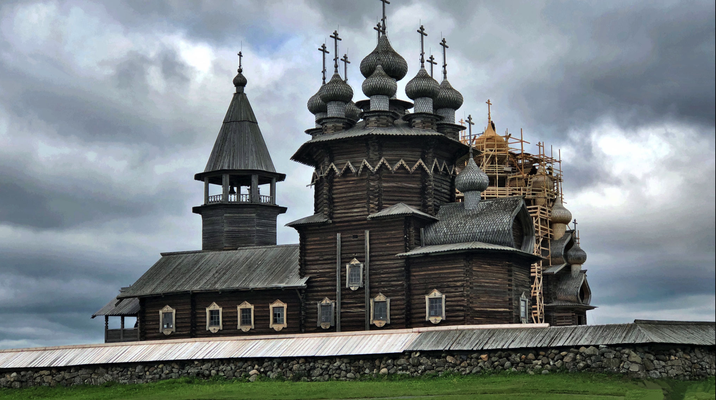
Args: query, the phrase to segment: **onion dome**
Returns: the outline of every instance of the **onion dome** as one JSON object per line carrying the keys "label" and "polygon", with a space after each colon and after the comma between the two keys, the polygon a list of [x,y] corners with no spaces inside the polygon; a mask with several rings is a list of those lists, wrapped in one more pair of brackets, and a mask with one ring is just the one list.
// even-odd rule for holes
{"label": "onion dome", "polygon": [[463,193],[471,191],[476,191],[481,192],[487,189],[489,185],[489,178],[476,164],[473,158],[469,156],[468,164],[458,175],[455,180],[455,185],[456,189]]}
{"label": "onion dome", "polygon": [[242,88],[246,86],[247,82],[247,80],[242,73],[241,69],[239,69],[237,74],[233,80],[233,85],[237,88],[241,87]]}
{"label": "onion dome", "polygon": [[325,85],[319,89],[319,91],[315,94],[308,100],[307,107],[310,112],[315,115],[321,113],[327,113],[327,107],[326,103],[322,101],[320,96],[322,91]]}
{"label": "onion dome", "polygon": [[342,79],[338,73],[334,73],[330,81],[319,90],[320,99],[327,104],[331,102],[338,102],[347,103],[351,101],[353,96],[353,91],[350,85],[349,85]]}
{"label": "onion dome", "polygon": [[436,80],[431,77],[424,67],[421,67],[416,76],[407,83],[405,91],[407,96],[411,99],[426,98],[430,98],[434,99],[437,97],[440,90],[440,86]]}
{"label": "onion dome", "polygon": [[382,65],[385,73],[389,76],[397,81],[401,80],[408,73],[408,65],[405,59],[401,56],[393,49],[388,40],[387,36],[383,35],[379,38],[376,48],[361,61],[360,70],[363,76],[367,78],[373,74],[378,65]]}
{"label": "onion dome", "polygon": [[463,97],[460,92],[453,88],[450,84],[447,79],[444,79],[440,85],[440,89],[438,95],[435,100],[434,106],[435,110],[447,108],[455,110],[459,109],[463,103]]}
{"label": "onion dome", "polygon": [[575,243],[570,250],[566,253],[566,262],[569,264],[576,264],[580,265],[586,263],[587,256],[585,251],[580,248],[578,244]]}
{"label": "onion dome", "polygon": [[570,223],[572,219],[572,215],[570,211],[563,206],[562,202],[560,197],[557,197],[554,204],[552,209],[551,220],[552,223],[557,223],[566,224]]}
{"label": "onion dome", "polygon": [[362,85],[362,89],[365,95],[369,97],[379,95],[390,97],[394,96],[397,90],[397,85],[396,80],[389,76],[379,63],[374,69],[371,75],[366,79],[364,81]]}
{"label": "onion dome", "polygon": [[351,101],[346,105],[345,114],[347,119],[351,121],[358,121],[361,111],[353,101]]}

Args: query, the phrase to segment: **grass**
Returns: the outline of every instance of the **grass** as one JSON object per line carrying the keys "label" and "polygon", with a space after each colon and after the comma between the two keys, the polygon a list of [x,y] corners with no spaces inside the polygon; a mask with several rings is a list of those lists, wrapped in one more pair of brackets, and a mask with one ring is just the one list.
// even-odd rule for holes
{"label": "grass", "polygon": [[39,399],[115,400],[124,399],[138,400],[261,399],[393,399],[402,398],[463,400],[468,399],[574,399],[578,400],[595,399],[692,399],[699,400],[716,398],[714,377],[706,381],[688,382],[666,380],[634,381],[619,375],[577,374],[524,375],[507,374],[476,376],[448,376],[418,379],[380,379],[356,382],[303,382],[261,381],[250,383],[243,381],[212,380],[208,381],[185,378],[140,385],[108,384],[104,386],[80,386],[65,388],[0,389],[0,399],[14,400]]}

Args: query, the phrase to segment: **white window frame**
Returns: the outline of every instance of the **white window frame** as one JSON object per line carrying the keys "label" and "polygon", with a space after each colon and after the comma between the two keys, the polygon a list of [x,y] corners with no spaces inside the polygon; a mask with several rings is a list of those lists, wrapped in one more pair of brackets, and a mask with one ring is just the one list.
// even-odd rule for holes
{"label": "white window frame", "polygon": [[[270,317],[270,327],[276,331],[281,331],[282,329],[287,327],[287,304],[277,299],[277,300],[270,304],[269,303]],[[283,307],[284,311],[283,319],[283,324],[274,323],[274,317],[273,312],[275,307]]]}
{"label": "white window frame", "polygon": [[[346,264],[346,287],[353,291],[357,290],[363,286],[363,263],[359,262],[355,257],[350,263]],[[350,282],[350,274],[353,269],[359,269],[359,282]]]}
{"label": "white window frame", "polygon": [[[437,324],[446,319],[445,305],[445,301],[446,297],[440,292],[435,288],[431,293],[425,296],[425,301],[426,321],[429,321],[434,324]],[[430,303],[430,299],[435,299],[437,298],[441,299],[442,308],[440,316],[430,316],[430,308],[429,310]]]}
{"label": "white window frame", "polygon": [[[245,301],[238,306],[237,307],[238,320],[237,323],[237,329],[238,329],[244,332],[248,332],[249,330],[254,329],[254,306],[246,301]],[[242,317],[242,310],[250,308],[251,316],[251,325],[241,325]]]}
{"label": "white window frame", "polygon": [[[379,293],[375,298],[371,298],[370,303],[370,323],[378,327],[382,327],[390,323],[390,298],[388,298],[381,293]],[[384,320],[375,318],[374,303],[377,302],[386,302],[386,319]]]}
{"label": "white window frame", "polygon": [[[216,333],[223,329],[223,309],[214,302],[208,307],[206,307],[206,329],[212,333]],[[219,326],[214,325],[210,325],[210,317],[211,311],[216,311],[214,310],[218,310],[219,314]]]}
{"label": "white window frame", "polygon": [[520,322],[524,324],[528,323],[529,317],[529,309],[530,305],[529,298],[527,298],[527,297],[524,292],[523,292],[520,297]]}
{"label": "white window frame", "polygon": [[[176,331],[176,310],[169,306],[170,305],[166,305],[161,309],[159,311],[159,331],[165,335],[170,335]],[[165,313],[172,313],[172,324],[170,328],[163,328],[163,318]]]}
{"label": "white window frame", "polygon": [[[317,326],[323,329],[328,329],[335,325],[335,302],[326,297],[322,301],[317,303]],[[323,307],[331,307],[331,318],[329,322],[323,322],[321,313]]]}

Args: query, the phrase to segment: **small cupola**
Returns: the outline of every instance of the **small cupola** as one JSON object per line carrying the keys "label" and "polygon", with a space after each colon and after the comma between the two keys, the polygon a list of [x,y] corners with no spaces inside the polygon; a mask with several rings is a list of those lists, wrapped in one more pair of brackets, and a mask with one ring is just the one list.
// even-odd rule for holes
{"label": "small cupola", "polygon": [[339,36],[336,30],[330,37],[334,39],[335,46],[334,61],[334,73],[329,82],[324,85],[319,92],[320,99],[327,105],[327,115],[324,121],[321,121],[323,126],[323,133],[331,133],[343,130],[349,127],[350,123],[346,117],[346,106],[352,101],[353,93],[352,89],[340,75],[338,71],[338,41],[342,40]]}
{"label": "small cupola", "polygon": [[550,220],[552,224],[553,232],[553,239],[557,240],[563,237],[566,231],[567,224],[571,221],[572,215],[570,211],[564,207],[562,202],[561,195],[558,195],[553,205]]}
{"label": "small cupola", "polygon": [[581,267],[587,259],[587,255],[585,251],[581,249],[578,243],[575,243],[566,254],[566,262],[571,265],[571,272],[573,276],[577,276],[581,272]]}
{"label": "small cupola", "polygon": [[370,111],[383,110],[387,111],[389,108],[389,99],[395,95],[397,91],[397,84],[395,80],[388,76],[380,64],[378,64],[371,75],[363,81],[362,88],[363,92],[370,100]]}
{"label": "small cupola", "polygon": [[410,99],[415,100],[414,113],[427,113],[431,114],[434,112],[433,103],[437,97],[440,90],[438,82],[429,74],[425,68],[424,38],[427,34],[422,24],[417,31],[420,35],[421,40],[420,69],[414,78],[407,83],[406,88],[406,94]]}
{"label": "small cupola", "polygon": [[[457,176],[455,180],[455,188],[464,195],[464,205],[465,209],[473,209],[477,207],[481,198],[481,192],[485,191],[489,185],[489,177],[477,165],[474,160],[472,147],[470,146],[468,161],[466,166]],[[472,133],[471,132],[472,120],[471,116],[468,116],[468,122],[470,141],[471,142]]]}

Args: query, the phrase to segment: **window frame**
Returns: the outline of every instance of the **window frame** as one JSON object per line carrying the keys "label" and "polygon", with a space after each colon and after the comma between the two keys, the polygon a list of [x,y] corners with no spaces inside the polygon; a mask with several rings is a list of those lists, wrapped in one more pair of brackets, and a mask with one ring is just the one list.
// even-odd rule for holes
{"label": "window frame", "polygon": [[[436,289],[434,289],[431,293],[425,296],[425,303],[426,321],[429,321],[434,324],[437,324],[446,319],[446,311],[445,313],[446,305],[446,296]],[[441,315],[437,316],[430,316],[430,299],[441,299]]]}
{"label": "window frame", "polygon": [[[378,327],[382,327],[390,323],[390,298],[388,298],[381,293],[380,293],[374,298],[370,298],[370,323]],[[375,302],[386,302],[386,319],[377,319],[375,316]]]}
{"label": "window frame", "polygon": [[[355,258],[353,258],[350,263],[346,264],[346,287],[353,291],[357,290],[363,286],[363,268],[364,264],[360,262]],[[359,270],[359,277],[358,282],[351,282],[350,278],[352,270]]]}
{"label": "window frame", "polygon": [[[165,335],[170,335],[176,331],[176,310],[169,306],[170,305],[166,305],[161,309],[159,311],[159,331]],[[172,323],[170,328],[164,328],[164,314],[169,314],[170,312],[172,315]]]}
{"label": "window frame", "polygon": [[[317,327],[324,329],[329,329],[335,325],[335,302],[326,297],[321,302],[317,302]],[[322,312],[324,307],[330,307],[331,311],[331,316],[330,321],[326,322],[322,321]]]}
{"label": "window frame", "polygon": [[[278,299],[269,305],[270,316],[269,316],[270,328],[276,331],[281,331],[282,329],[287,327],[287,304]],[[283,323],[274,323],[274,308],[281,307],[283,308]]]}
{"label": "window frame", "polygon": [[520,297],[520,306],[519,313],[520,321],[523,325],[524,324],[528,323],[529,319],[529,313],[530,303],[529,298],[527,298],[524,292],[523,292]]}
{"label": "window frame", "polygon": [[[254,323],[255,314],[254,313],[254,306],[246,301],[237,306],[238,321],[237,322],[237,329],[242,330],[240,331],[247,332],[255,328]],[[246,310],[244,309],[249,309],[251,314],[251,321],[250,325],[242,325],[242,310]]]}
{"label": "window frame", "polygon": [[[210,306],[206,307],[206,329],[212,333],[216,333],[223,329],[223,307],[218,306],[214,301]],[[211,311],[219,311],[219,325],[211,325],[211,321],[210,317],[211,315]]]}

